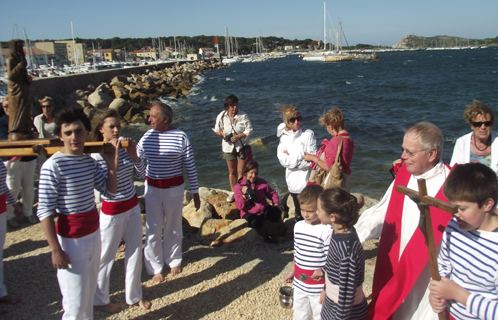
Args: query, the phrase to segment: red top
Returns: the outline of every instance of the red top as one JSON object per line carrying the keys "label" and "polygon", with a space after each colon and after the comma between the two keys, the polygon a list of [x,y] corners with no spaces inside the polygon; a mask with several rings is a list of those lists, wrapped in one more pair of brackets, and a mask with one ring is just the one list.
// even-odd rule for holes
{"label": "red top", "polygon": [[[341,164],[343,168],[343,172],[351,176],[351,171],[350,166],[352,161],[354,146],[354,142],[347,133],[343,133],[338,135],[334,137],[329,141],[327,139],[323,139],[321,147],[316,154],[317,157],[320,157],[323,152],[325,152],[325,159],[326,165],[330,168],[334,163],[339,143],[339,136],[343,137],[343,141],[340,158]],[[312,164],[311,168],[314,169],[316,166],[316,164]]]}

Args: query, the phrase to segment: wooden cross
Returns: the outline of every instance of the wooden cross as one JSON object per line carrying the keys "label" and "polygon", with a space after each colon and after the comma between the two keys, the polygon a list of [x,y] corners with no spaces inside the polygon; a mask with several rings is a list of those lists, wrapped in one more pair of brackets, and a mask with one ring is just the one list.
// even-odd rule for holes
{"label": "wooden cross", "polygon": [[[38,139],[14,141],[6,140],[0,140],[0,157],[6,157],[37,156],[42,155],[49,156],[61,150],[63,146],[63,142],[58,138],[51,139]],[[98,141],[96,142],[85,142],[84,153],[99,153],[104,145],[104,152],[107,153],[113,152],[113,148],[106,142]],[[124,148],[128,147],[128,141],[120,141],[120,147]]]}
{"label": "wooden cross", "polygon": [[[418,205],[420,212],[420,217],[419,226],[425,238],[425,242],[428,248],[429,262],[431,274],[433,280],[440,281],[441,279],[438,268],[434,237],[431,217],[430,206],[432,206],[455,215],[458,210],[457,206],[448,203],[427,195],[426,179],[418,179],[418,186],[419,192],[416,191],[403,186],[397,186],[396,191],[406,195]],[[440,320],[447,320],[444,312],[438,314]]]}

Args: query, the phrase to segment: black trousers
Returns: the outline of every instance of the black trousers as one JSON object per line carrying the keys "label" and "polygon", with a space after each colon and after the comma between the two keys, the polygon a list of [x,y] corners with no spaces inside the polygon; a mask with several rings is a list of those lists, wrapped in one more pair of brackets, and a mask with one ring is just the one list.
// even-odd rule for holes
{"label": "black trousers", "polygon": [[263,213],[259,215],[249,213],[243,216],[242,218],[246,220],[251,228],[258,229],[262,227],[264,222],[264,220],[269,220],[271,222],[279,222],[281,219],[281,211],[278,207],[274,206],[270,206],[266,207]]}

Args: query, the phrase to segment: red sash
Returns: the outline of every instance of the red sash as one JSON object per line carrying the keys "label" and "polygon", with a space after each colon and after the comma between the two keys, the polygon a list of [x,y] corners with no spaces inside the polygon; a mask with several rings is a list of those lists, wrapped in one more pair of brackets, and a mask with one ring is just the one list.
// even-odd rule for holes
{"label": "red sash", "polygon": [[152,179],[148,177],[146,178],[147,184],[157,188],[166,189],[170,188],[171,187],[178,186],[184,183],[184,179],[183,176],[178,176],[176,177],[164,179]]}
{"label": "red sash", "polygon": [[0,195],[0,214],[2,214],[6,212],[7,205],[6,204],[6,195],[5,193]]}
{"label": "red sash", "polygon": [[[366,319],[390,319],[394,313],[406,297],[419,277],[422,271],[428,262],[428,253],[424,236],[418,227],[412,237],[406,246],[401,257],[399,257],[402,211],[405,195],[396,191],[396,185],[407,186],[411,175],[403,165],[398,171],[388,207],[379,245],[372,289],[372,298]],[[452,217],[450,213],[431,207],[431,213],[435,244],[437,246],[448,223]],[[443,194],[442,186],[434,198],[447,201]]]}
{"label": "red sash", "polygon": [[56,233],[62,237],[69,238],[80,238],[90,234],[96,231],[99,227],[99,216],[96,208],[88,212],[71,214],[67,215],[63,214],[58,214],[58,217],[56,225]]}
{"label": "red sash", "polygon": [[[294,268],[295,278],[306,284],[325,284],[325,279],[324,279],[320,281],[316,281],[312,279],[311,278],[311,277],[315,270],[310,270],[302,269],[297,266],[297,264],[294,264]],[[305,281],[300,280],[298,276],[302,274],[304,274],[308,276],[309,278]]]}
{"label": "red sash", "polygon": [[135,207],[138,203],[138,199],[136,194],[130,199],[125,201],[111,202],[107,202],[109,201],[102,200],[102,204],[101,209],[102,213],[106,214],[107,215],[115,215],[120,214],[129,210]]}

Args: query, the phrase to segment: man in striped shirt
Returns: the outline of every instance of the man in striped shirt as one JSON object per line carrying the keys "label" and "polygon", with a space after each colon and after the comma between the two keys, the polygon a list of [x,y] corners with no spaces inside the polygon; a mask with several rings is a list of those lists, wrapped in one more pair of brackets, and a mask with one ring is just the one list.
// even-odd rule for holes
{"label": "man in striped shirt", "polygon": [[185,168],[194,200],[196,210],[200,209],[200,199],[198,193],[198,185],[193,150],[187,135],[182,131],[172,126],[173,112],[169,106],[159,101],[153,101],[148,120],[151,124],[151,129],[146,132],[137,145],[137,153],[140,158],[147,161],[145,192],[146,210],[146,239],[144,252],[146,269],[149,275],[153,275],[153,281],[160,283],[165,279],[162,274],[164,263],[168,264],[171,269],[171,274],[175,275],[181,272],[182,253],[181,249],[183,232],[182,231],[182,216],[184,189],[183,169]]}
{"label": "man in striped shirt", "polygon": [[[98,165],[97,161],[88,156],[83,154],[85,141],[91,129],[90,121],[81,108],[70,107],[59,112],[55,119],[55,132],[64,143],[64,147],[45,162],[42,167],[40,174],[39,187],[39,204],[37,213],[48,242],[52,255],[52,266],[58,270],[57,275],[60,289],[63,297],[62,302],[64,313],[61,319],[93,319],[93,303],[92,298],[95,293],[100,260],[101,243],[99,225],[99,217],[95,205],[94,188],[110,197],[114,196],[117,188],[116,175],[114,163],[120,153],[103,155],[107,165],[107,181],[104,173]],[[57,224],[54,223],[54,214],[58,215]]]}
{"label": "man in striped shirt", "polygon": [[430,292],[429,300],[435,312],[444,312],[445,308],[449,311],[450,319],[483,319],[490,320],[498,318],[498,217],[494,211],[498,196],[498,181],[495,173],[487,166],[480,163],[470,163],[456,166],[446,180],[444,187],[444,193],[451,203],[458,207],[458,211],[448,225],[444,233],[438,260],[441,281],[431,280],[429,288]]}

